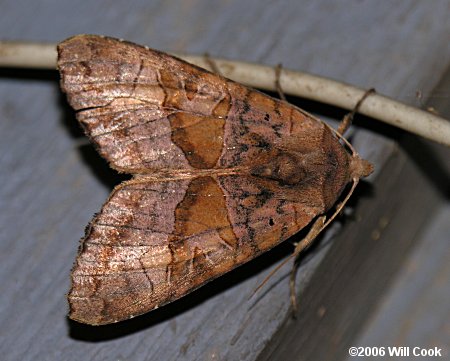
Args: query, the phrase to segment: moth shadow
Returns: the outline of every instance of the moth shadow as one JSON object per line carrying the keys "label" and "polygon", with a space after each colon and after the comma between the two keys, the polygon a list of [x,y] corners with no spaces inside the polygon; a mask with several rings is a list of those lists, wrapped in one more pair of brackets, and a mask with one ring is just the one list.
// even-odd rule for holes
{"label": "moth shadow", "polygon": [[6,67],[2,67],[0,70],[0,78],[17,80],[32,81],[37,81],[41,82],[43,81],[55,83],[59,80],[59,76],[57,70],[41,69],[22,68]]}

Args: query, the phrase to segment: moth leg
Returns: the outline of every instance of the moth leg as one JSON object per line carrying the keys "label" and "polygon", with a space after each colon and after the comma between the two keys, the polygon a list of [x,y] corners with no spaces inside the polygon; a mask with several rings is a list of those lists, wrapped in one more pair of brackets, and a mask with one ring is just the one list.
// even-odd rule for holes
{"label": "moth leg", "polygon": [[370,88],[372,89],[367,90],[362,97],[358,101],[353,110],[344,116],[340,124],[339,125],[337,132],[342,135],[343,135],[350,126],[352,122],[354,116],[359,109],[364,100],[370,95],[374,93],[375,93],[375,88]]}
{"label": "moth leg", "polygon": [[281,86],[280,80],[281,76],[282,65],[280,62],[275,68],[275,87],[280,99],[284,101],[287,101]]}
{"label": "moth leg", "polygon": [[210,68],[213,73],[220,75],[222,75],[221,72],[218,67],[217,64],[214,59],[210,57],[209,53],[205,53],[204,56],[206,62]]}
{"label": "moth leg", "polygon": [[298,267],[297,258],[299,255],[301,253],[310,246],[315,239],[322,230],[325,223],[326,216],[324,215],[316,219],[314,223],[308,233],[301,241],[297,243],[295,249],[293,253],[294,259],[294,264],[291,271],[290,280],[290,293],[291,303],[294,315],[296,315],[298,307],[297,308],[297,303],[295,287],[297,269]]}

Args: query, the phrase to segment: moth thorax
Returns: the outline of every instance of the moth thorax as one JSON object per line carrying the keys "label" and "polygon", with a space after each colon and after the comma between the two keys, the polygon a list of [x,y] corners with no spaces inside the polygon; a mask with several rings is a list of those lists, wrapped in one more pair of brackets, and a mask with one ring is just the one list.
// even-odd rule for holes
{"label": "moth thorax", "polygon": [[266,163],[254,166],[251,172],[253,175],[277,181],[282,184],[293,185],[300,183],[305,178],[306,174],[305,170],[301,165],[301,161],[294,155],[286,152],[279,154],[266,162]]}

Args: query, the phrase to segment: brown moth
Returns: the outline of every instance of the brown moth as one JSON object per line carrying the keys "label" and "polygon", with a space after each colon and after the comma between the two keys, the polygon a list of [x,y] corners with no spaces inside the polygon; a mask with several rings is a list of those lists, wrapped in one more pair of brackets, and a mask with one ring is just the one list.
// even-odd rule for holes
{"label": "brown moth", "polygon": [[72,274],[72,286],[69,294],[70,318],[87,324],[98,325],[121,321],[149,311],[183,296],[211,280],[252,259],[293,235],[332,207],[347,184],[369,174],[372,167],[355,153],[351,154],[340,144],[339,139],[327,125],[298,108],[168,55],[139,45],[111,38],[91,35],[80,35],[68,39],[58,45],[58,67],[61,74],[61,86],[86,133],[110,166],[118,171],[132,174],[134,178],[118,185],[87,228]]}

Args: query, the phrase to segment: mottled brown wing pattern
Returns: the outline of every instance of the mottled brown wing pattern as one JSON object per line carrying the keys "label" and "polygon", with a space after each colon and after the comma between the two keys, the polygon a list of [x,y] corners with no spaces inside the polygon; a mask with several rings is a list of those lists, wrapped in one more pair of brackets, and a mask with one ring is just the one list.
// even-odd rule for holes
{"label": "mottled brown wing pattern", "polygon": [[191,169],[189,161],[196,166],[203,162],[203,168],[214,166],[221,152],[223,144],[222,134],[226,116],[229,109],[230,97],[227,93],[225,80],[156,51],[113,39],[91,36],[75,37],[61,44],[59,48],[59,68],[62,75],[63,89],[67,92],[69,102],[78,112],[78,119],[103,156],[110,162],[111,166],[119,170],[134,173],[147,172],[152,169]]}
{"label": "mottled brown wing pattern", "polygon": [[[302,204],[268,196],[262,186],[249,179],[215,179],[211,177],[199,177],[192,180],[153,181],[131,181],[117,187],[105,205],[90,225],[74,270],[72,290],[69,296],[73,318],[95,324],[109,323],[144,313],[180,297],[212,279],[255,257],[296,232],[308,223],[317,210],[311,208],[306,215]],[[236,198],[236,192],[242,196],[242,201]],[[209,213],[205,218],[205,210]]]}
{"label": "mottled brown wing pattern", "polygon": [[292,106],[193,66],[171,56],[133,44],[105,37],[83,35],[68,39],[58,46],[58,66],[62,77],[61,84],[83,127],[100,152],[114,168],[134,175],[133,179],[116,187],[98,215],[93,220],[87,230],[72,275],[72,286],[69,296],[70,318],[90,324],[104,324],[126,319],[153,309],[180,297],[212,279],[253,258],[291,236],[332,205],[350,179],[350,157],[325,125]]}

